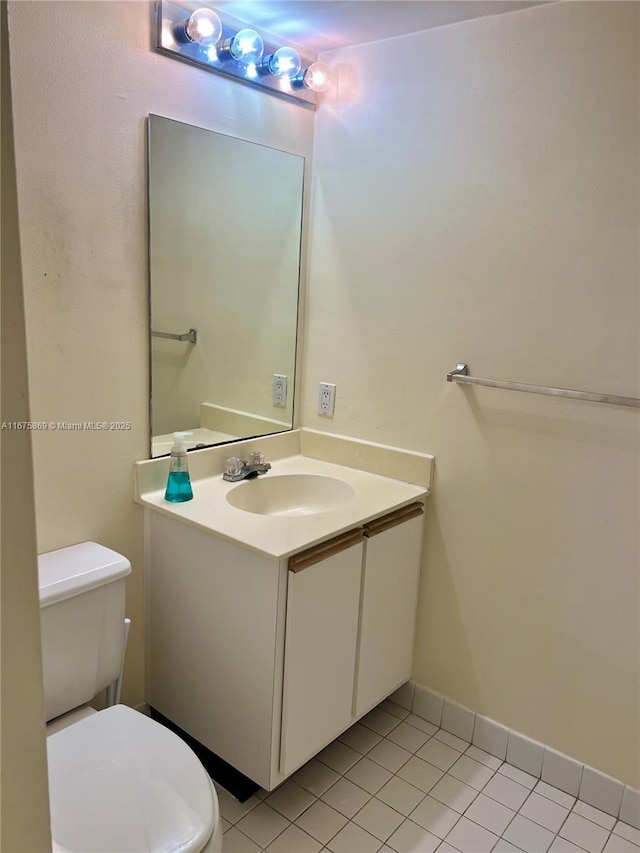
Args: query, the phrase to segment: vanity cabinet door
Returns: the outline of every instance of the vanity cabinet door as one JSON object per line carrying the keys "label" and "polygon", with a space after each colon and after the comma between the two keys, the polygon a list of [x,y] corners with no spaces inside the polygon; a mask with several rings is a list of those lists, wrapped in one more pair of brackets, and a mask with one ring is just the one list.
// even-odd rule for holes
{"label": "vanity cabinet door", "polygon": [[363,552],[362,529],[348,533],[292,558],[289,563],[287,597],[280,765],[280,772],[287,777],[351,724]]}
{"label": "vanity cabinet door", "polygon": [[423,530],[423,504],[413,504],[365,526],[365,551],[357,673],[354,697],[354,717],[360,717],[411,677]]}

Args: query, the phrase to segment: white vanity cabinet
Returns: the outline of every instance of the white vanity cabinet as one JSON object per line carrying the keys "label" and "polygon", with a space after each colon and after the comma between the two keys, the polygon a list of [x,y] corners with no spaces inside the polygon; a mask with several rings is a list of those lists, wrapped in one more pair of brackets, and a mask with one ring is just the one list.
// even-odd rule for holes
{"label": "white vanity cabinet", "polygon": [[290,559],[287,581],[287,607],[285,619],[285,643],[281,739],[280,772],[286,777],[309,759],[351,724],[361,590],[361,578],[364,548],[362,530],[357,530],[331,541],[326,548],[320,547]]}
{"label": "white vanity cabinet", "polygon": [[422,540],[422,504],[415,503],[286,558],[271,558],[158,512],[147,510],[147,576],[146,580],[147,644],[147,700],[150,705],[244,774],[268,790],[275,787],[410,677]]}
{"label": "white vanity cabinet", "polygon": [[413,504],[364,526],[365,544],[365,557],[362,570],[362,588],[356,678],[355,683],[353,717],[359,718],[411,677],[423,531],[423,510],[421,504]]}

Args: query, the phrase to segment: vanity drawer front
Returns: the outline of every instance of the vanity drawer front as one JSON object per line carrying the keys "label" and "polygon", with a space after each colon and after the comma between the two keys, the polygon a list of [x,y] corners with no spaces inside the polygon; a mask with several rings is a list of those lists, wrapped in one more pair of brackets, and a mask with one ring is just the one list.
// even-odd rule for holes
{"label": "vanity drawer front", "polygon": [[280,767],[280,772],[287,777],[350,725],[351,718],[360,596],[363,545],[361,535],[347,544],[345,549],[298,569],[293,564],[288,574]]}
{"label": "vanity drawer front", "polygon": [[388,526],[377,522],[370,526],[370,537],[365,540],[365,557],[363,569],[362,600],[357,673],[354,700],[354,717],[360,717],[411,677],[423,530],[423,514],[421,506],[419,511],[409,512]]}

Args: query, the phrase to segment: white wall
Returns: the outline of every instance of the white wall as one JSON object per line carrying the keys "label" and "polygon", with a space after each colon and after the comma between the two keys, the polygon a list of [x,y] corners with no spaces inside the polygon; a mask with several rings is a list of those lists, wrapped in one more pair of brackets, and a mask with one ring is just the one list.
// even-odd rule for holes
{"label": "white wall", "polygon": [[[43,852],[51,849],[40,634],[31,435],[28,431],[4,430],[0,432],[2,476],[1,493],[1,646],[0,725],[2,736],[0,759],[0,810],[2,817],[0,832],[0,849],[17,853]],[[2,218],[2,387],[1,420],[6,422],[29,420],[27,356],[12,120],[7,13],[6,3],[0,6],[0,63],[2,142],[1,150],[2,194],[1,214]]]}
{"label": "white wall", "polygon": [[[414,676],[418,682],[629,783],[638,786],[639,634],[637,411],[487,389],[468,390],[445,383],[445,373],[465,359],[476,375],[638,396],[638,4],[574,1],[469,22],[325,55],[340,75],[336,94],[317,112],[303,407],[303,425],[436,454],[437,476],[429,505]],[[318,381],[337,382],[336,416],[331,422],[315,414]]]}
{"label": "white wall", "polygon": [[148,341],[145,118],[150,112],[307,156],[311,154],[313,113],[152,51],[152,4],[144,2],[21,2],[10,2],[9,15],[19,203],[25,292],[32,419],[40,421],[131,421],[130,432],[36,432],[33,437],[38,548],[42,552],[92,538],[123,553],[132,560],[133,572],[128,589],[128,613],[133,619],[123,699],[134,704],[143,700],[142,589],[143,553],[142,510],[132,502],[132,462],[148,457]]}

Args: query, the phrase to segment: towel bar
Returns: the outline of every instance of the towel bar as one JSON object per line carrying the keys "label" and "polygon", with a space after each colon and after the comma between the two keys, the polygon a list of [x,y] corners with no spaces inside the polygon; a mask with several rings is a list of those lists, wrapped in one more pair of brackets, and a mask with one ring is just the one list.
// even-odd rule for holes
{"label": "towel bar", "polygon": [[151,331],[151,336],[156,337],[181,341],[189,341],[195,344],[197,340],[198,333],[196,329],[192,328],[187,333],[181,334],[167,333],[163,332]]}
{"label": "towel bar", "polygon": [[640,398],[589,392],[508,381],[481,378],[468,375],[468,365],[459,362],[454,370],[447,374],[447,381],[462,384],[471,384],[538,394],[570,398],[630,407],[640,408]]}

